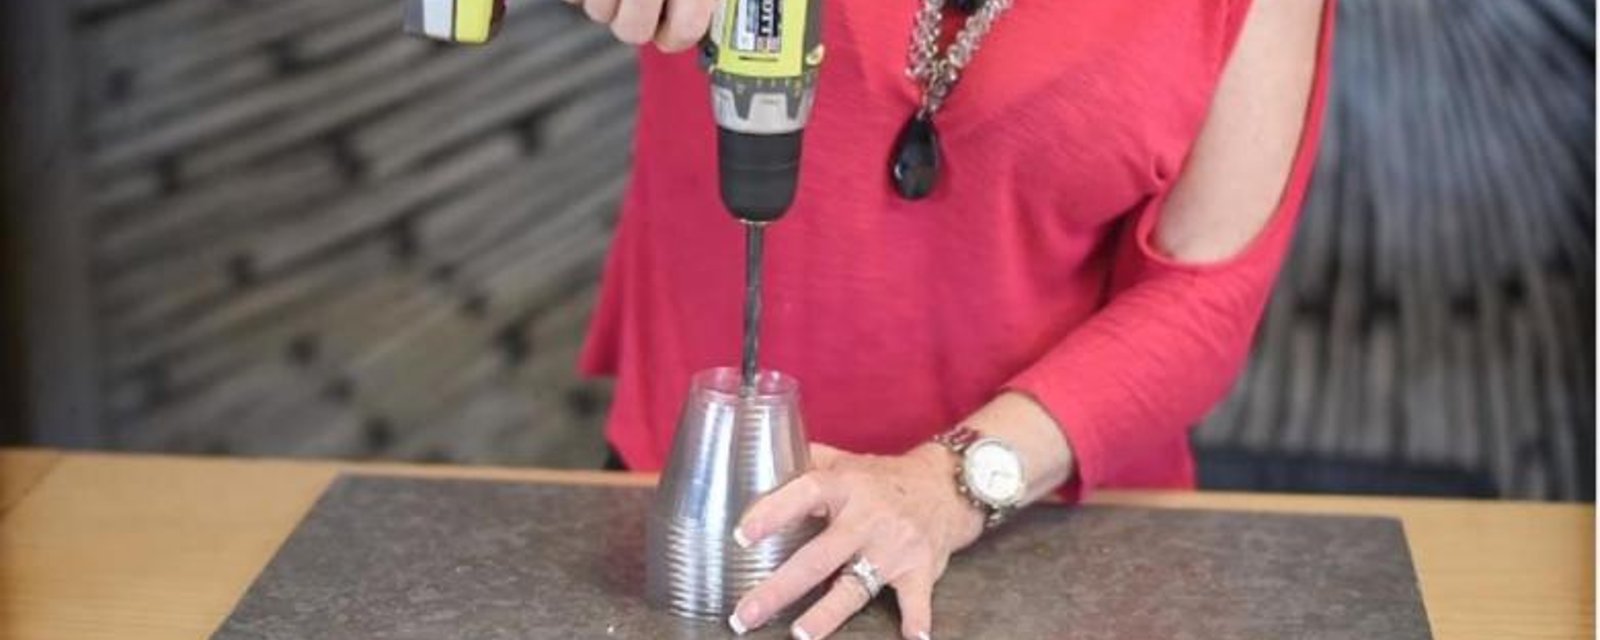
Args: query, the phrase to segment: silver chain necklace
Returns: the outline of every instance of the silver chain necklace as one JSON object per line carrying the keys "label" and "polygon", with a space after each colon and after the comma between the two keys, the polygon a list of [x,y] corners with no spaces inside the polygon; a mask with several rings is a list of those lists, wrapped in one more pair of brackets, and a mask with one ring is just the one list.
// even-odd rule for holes
{"label": "silver chain necklace", "polygon": [[913,24],[907,74],[921,86],[921,99],[918,108],[907,121],[896,140],[890,163],[891,179],[898,193],[907,199],[916,200],[928,196],[938,179],[940,167],[937,131],[933,120],[996,21],[1012,4],[1014,0],[984,0],[975,13],[966,18],[962,27],[942,56],[938,52],[943,12],[946,0],[923,0]]}

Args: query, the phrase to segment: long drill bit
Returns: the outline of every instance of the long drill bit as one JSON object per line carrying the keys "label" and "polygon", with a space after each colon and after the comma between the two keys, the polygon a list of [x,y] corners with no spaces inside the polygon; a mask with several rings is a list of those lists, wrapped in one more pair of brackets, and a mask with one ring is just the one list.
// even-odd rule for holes
{"label": "long drill bit", "polygon": [[746,223],[746,279],[743,324],[743,341],[741,365],[742,390],[746,396],[754,393],[758,372],[758,357],[760,337],[760,320],[762,304],[762,269],[764,234],[764,225],[759,223]]}

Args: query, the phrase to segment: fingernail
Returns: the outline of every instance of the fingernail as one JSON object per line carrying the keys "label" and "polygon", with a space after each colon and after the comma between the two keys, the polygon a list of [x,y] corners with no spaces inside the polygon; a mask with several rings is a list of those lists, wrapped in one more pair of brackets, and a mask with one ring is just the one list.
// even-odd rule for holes
{"label": "fingernail", "polygon": [[730,627],[734,629],[739,635],[753,629],[761,627],[766,621],[763,617],[764,613],[755,602],[741,602],[736,605],[735,610],[729,620]]}
{"label": "fingernail", "polygon": [[742,549],[747,549],[752,545],[752,541],[745,535],[741,527],[736,527],[732,533],[732,537],[736,544]]}
{"label": "fingernail", "polygon": [[797,624],[791,627],[791,637],[795,640],[811,640],[811,635]]}
{"label": "fingernail", "polygon": [[916,636],[917,640],[931,640],[930,634],[926,631],[918,632]]}

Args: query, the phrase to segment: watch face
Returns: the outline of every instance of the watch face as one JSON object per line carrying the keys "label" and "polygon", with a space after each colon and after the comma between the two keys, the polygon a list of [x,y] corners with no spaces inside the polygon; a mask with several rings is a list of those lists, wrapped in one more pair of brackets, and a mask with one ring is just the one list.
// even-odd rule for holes
{"label": "watch face", "polygon": [[978,499],[992,506],[1010,506],[1020,501],[1025,488],[1021,461],[1015,452],[1002,442],[994,440],[981,440],[972,444],[965,453],[963,468],[964,484]]}

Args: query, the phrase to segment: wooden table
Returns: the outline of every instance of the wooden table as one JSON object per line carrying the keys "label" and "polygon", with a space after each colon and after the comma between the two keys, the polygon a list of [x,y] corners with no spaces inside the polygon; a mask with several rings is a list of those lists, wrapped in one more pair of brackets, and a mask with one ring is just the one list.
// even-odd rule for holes
{"label": "wooden table", "polygon": [[[73,639],[205,638],[214,630],[331,479],[341,471],[504,479],[549,483],[650,484],[652,476],[582,472],[61,453],[36,451],[0,451],[0,638]],[[1176,492],[1105,492],[1096,497],[1096,503],[1192,508],[1391,515],[1403,519],[1434,632],[1442,640],[1477,638],[1502,640],[1594,637],[1594,507],[1529,503]]]}

